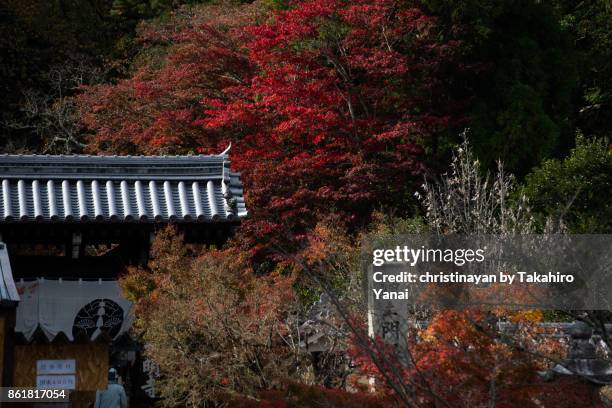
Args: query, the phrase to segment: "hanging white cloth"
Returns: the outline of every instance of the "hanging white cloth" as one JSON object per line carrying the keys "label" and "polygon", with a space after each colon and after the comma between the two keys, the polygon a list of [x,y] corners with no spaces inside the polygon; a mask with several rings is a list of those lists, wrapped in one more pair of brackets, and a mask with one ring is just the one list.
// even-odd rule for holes
{"label": "hanging white cloth", "polygon": [[77,336],[86,336],[92,341],[104,332],[113,339],[128,331],[132,321],[132,304],[122,296],[121,289],[116,281],[70,281],[40,279],[33,281],[16,282],[17,289],[21,297],[17,310],[15,331],[22,333],[29,341],[39,326],[49,340],[53,340],[60,332],[64,333],[71,342]]}

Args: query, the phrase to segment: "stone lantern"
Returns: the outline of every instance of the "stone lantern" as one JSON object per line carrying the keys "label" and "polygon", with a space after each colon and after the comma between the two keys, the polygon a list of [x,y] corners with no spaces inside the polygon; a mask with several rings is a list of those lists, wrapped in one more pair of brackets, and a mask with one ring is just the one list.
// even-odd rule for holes
{"label": "stone lantern", "polygon": [[572,326],[570,330],[571,343],[568,358],[562,363],[556,365],[544,374],[545,378],[551,379],[558,375],[570,375],[577,376],[595,384],[606,385],[612,384],[612,363],[602,359],[596,355],[596,348],[592,341],[593,331],[589,325],[580,321],[576,321]]}

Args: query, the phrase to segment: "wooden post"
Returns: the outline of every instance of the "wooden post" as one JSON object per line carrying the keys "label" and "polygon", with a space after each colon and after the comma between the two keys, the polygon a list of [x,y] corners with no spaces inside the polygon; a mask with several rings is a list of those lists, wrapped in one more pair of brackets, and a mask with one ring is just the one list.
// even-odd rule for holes
{"label": "wooden post", "polygon": [[15,307],[3,308],[2,311],[2,326],[0,330],[2,330],[2,362],[1,383],[3,387],[9,387],[13,385],[14,352],[14,334],[16,311],[16,305]]}
{"label": "wooden post", "polygon": [[82,235],[80,232],[76,232],[72,234],[71,250],[71,254],[73,259],[77,259],[81,257],[82,255]]}

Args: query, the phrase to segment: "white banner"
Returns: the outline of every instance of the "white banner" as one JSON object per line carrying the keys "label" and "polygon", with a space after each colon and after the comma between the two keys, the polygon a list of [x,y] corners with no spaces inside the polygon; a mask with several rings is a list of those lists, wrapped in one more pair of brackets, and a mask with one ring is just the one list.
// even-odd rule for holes
{"label": "white banner", "polygon": [[132,317],[131,312],[132,304],[123,297],[117,281],[67,281],[40,279],[33,281],[15,282],[21,298],[17,308],[16,325],[15,331],[22,333],[29,341],[37,328],[41,329],[48,339],[52,340],[62,331],[71,342],[77,337],[85,339],[94,340],[103,334],[114,339],[127,331],[131,325]]}

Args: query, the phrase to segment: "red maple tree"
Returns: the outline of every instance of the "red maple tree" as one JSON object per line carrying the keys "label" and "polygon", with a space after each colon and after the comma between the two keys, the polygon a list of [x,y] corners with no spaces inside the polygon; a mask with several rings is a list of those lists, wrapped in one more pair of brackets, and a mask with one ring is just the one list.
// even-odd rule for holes
{"label": "red maple tree", "polygon": [[[598,394],[598,387],[577,377],[561,377],[547,382],[537,374],[549,368],[552,361],[558,361],[568,352],[557,338],[544,335],[542,326],[523,317],[518,318],[516,332],[511,335],[500,334],[491,313],[475,310],[448,310],[437,312],[425,330],[409,333],[408,342],[409,363],[402,365],[399,361],[397,349],[378,338],[372,340],[370,347],[354,346],[350,349],[359,372],[374,379],[378,393],[399,401],[409,400],[414,406],[431,407],[480,407],[491,406],[507,408],[516,407],[603,407]],[[520,316],[520,312],[509,316]],[[407,390],[411,392],[402,395]]]}
{"label": "red maple tree", "polygon": [[241,230],[245,245],[256,254],[289,233],[292,241],[322,218],[332,218],[356,227],[367,221],[373,209],[396,203],[409,193],[415,176],[423,171],[421,142],[448,128],[453,119],[445,95],[444,78],[458,44],[438,41],[435,21],[409,1],[351,1],[312,0],[296,3],[287,11],[275,12],[262,23],[261,5],[255,4],[227,9],[206,8],[180,23],[178,28],[158,27],[142,31],[147,44],[162,42],[169,51],[162,63],[154,59],[128,80],[89,89],[81,98],[85,123],[93,132],[90,148],[99,152],[152,154],[157,153],[212,152],[233,141],[232,161],[235,168],[243,172],[251,218]]}

